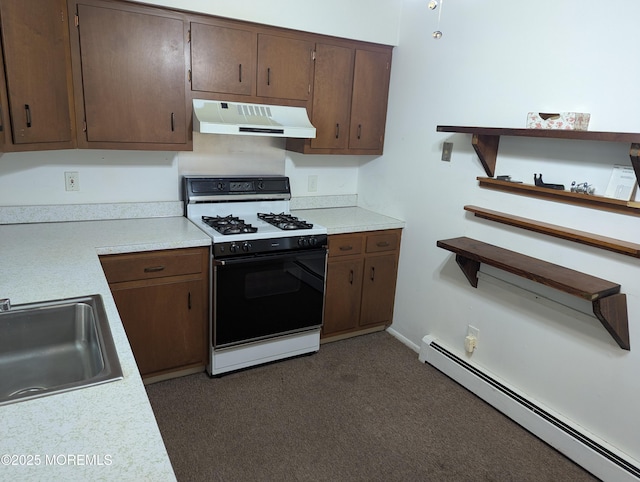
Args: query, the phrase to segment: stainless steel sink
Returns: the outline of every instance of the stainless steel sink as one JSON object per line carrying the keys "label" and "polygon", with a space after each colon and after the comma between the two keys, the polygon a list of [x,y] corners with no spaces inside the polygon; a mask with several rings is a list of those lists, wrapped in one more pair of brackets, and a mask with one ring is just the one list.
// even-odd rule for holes
{"label": "stainless steel sink", "polygon": [[0,405],[26,400],[122,379],[122,372],[113,341],[101,295],[89,296],[14,306],[8,311],[0,312]]}

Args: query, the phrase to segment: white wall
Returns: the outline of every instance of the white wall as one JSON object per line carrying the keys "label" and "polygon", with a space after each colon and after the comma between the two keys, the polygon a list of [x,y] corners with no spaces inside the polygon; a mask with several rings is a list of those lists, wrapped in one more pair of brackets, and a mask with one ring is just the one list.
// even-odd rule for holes
{"label": "white wall", "polygon": [[[461,353],[468,323],[480,328],[479,345],[472,360],[640,461],[638,402],[640,398],[640,286],[638,279],[639,260],[481,220],[464,213],[463,205],[470,204],[638,243],[640,218],[479,189],[475,176],[486,176],[471,147],[470,136],[436,133],[436,124],[524,127],[527,112],[581,111],[591,113],[591,130],[640,132],[638,76],[640,68],[633,60],[640,3],[618,0],[604,3],[593,0],[518,2],[509,1],[445,0],[441,20],[442,40],[433,40],[430,33],[436,29],[437,13],[428,10],[426,1],[404,0],[398,47],[394,51],[385,154],[359,167],[359,203],[405,220],[393,327],[417,345],[425,334],[432,334]],[[458,268],[452,254],[436,247],[436,240],[465,235],[620,283],[627,296],[632,351],[622,351],[595,318],[544,305],[520,292],[513,292],[481,280],[477,290],[470,286]],[[542,140],[504,137],[501,141],[496,172],[532,183],[533,172],[544,173],[544,181],[557,183],[592,182],[602,194],[614,164],[630,165],[628,144]],[[439,161],[442,141],[454,141],[452,162]]]}

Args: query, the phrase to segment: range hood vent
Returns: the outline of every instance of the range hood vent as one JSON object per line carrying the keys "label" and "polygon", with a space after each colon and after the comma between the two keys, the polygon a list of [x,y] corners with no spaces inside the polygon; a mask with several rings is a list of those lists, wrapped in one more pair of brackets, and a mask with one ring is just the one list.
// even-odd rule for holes
{"label": "range hood vent", "polygon": [[201,133],[300,138],[316,138],[316,129],[310,122],[305,108],[301,107],[281,106],[193,99],[193,131]]}

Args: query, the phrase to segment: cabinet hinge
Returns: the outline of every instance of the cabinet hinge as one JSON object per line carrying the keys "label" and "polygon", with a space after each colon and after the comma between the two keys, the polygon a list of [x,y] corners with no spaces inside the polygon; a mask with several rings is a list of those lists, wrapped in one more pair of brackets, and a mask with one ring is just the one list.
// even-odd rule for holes
{"label": "cabinet hinge", "polygon": [[74,23],[77,28],[79,25],[79,17],[77,13],[74,18]]}

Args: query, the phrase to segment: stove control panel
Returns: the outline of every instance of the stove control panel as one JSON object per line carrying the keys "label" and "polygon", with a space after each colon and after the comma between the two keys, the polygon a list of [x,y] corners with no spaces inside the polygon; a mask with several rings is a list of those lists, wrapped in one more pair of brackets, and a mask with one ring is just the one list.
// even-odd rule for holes
{"label": "stove control panel", "polygon": [[327,235],[309,235],[307,236],[296,236],[280,238],[266,239],[260,239],[248,241],[238,241],[214,243],[213,248],[214,258],[221,258],[251,254],[255,255],[281,251],[287,251],[307,249],[316,249],[327,245]]}

